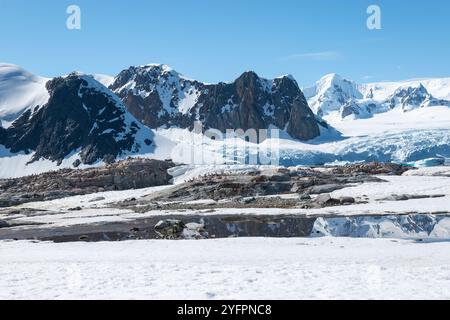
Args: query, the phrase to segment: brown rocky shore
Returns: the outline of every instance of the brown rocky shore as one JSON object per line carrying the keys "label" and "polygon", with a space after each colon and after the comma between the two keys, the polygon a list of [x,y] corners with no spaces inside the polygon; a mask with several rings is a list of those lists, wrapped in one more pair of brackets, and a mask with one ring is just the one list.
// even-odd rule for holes
{"label": "brown rocky shore", "polygon": [[0,180],[0,207],[8,207],[30,202],[51,200],[71,196],[88,194],[109,191],[137,189],[170,184],[171,177],[166,170],[175,166],[173,162],[169,161],[162,161],[146,159],[128,159],[99,168],[79,169],[67,169],[19,178],[4,180]]}

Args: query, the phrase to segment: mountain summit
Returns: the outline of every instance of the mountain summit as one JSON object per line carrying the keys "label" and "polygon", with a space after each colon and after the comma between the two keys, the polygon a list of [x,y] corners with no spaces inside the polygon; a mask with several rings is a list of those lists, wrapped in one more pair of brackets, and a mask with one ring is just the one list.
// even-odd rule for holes
{"label": "mountain summit", "polygon": [[311,108],[317,115],[322,116],[329,114],[331,112],[340,110],[341,107],[352,100],[356,100],[364,98],[358,89],[357,84],[352,81],[345,79],[339,75],[335,74],[328,74],[320,79],[313,88],[308,88],[304,90]]}
{"label": "mountain summit", "polygon": [[266,129],[272,126],[285,130],[294,138],[301,140],[310,140],[320,135],[320,125],[325,125],[316,119],[297,83],[290,75],[271,80],[262,78],[252,71],[243,73],[240,77],[231,83],[205,84],[185,77],[165,65],[148,65],[139,67],[131,67],[121,72],[110,87],[121,99],[131,113],[143,123],[151,128],[169,127],[192,128],[195,121],[200,121],[206,129],[213,128],[224,132],[228,129]]}
{"label": "mountain summit", "polygon": [[36,76],[17,66],[12,64],[0,63],[0,125],[7,126],[16,119],[26,110],[37,106],[41,106],[47,102],[49,98],[45,85],[49,79]]}
{"label": "mountain summit", "polygon": [[23,152],[33,154],[32,161],[44,159],[60,162],[65,158],[74,154],[80,154],[77,163],[92,164],[100,160],[107,162],[127,153],[134,153],[151,146],[153,133],[129,114],[118,97],[105,87],[90,76],[73,73],[65,77],[55,78],[47,82],[46,87],[49,97],[48,102],[38,108],[27,109],[24,113],[7,128],[0,131],[0,144],[4,145],[13,153]]}

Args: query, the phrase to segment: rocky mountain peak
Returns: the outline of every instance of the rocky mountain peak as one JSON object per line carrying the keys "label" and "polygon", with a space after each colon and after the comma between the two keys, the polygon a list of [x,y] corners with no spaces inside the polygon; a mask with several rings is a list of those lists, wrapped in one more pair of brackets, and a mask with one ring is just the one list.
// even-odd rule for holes
{"label": "rocky mountain peak", "polygon": [[165,81],[172,82],[181,80],[184,77],[166,65],[158,64],[148,64],[150,65],[138,66],[132,66],[119,73],[114,82],[110,87],[113,91],[121,90],[119,91],[133,89],[150,91],[154,89],[154,86]]}
{"label": "rocky mountain peak", "polygon": [[[6,147],[15,152],[33,153],[33,162],[43,158],[59,162],[73,153],[79,153],[81,162],[89,165],[106,158],[114,158],[128,152],[136,152],[151,145],[152,132],[142,127],[137,120],[128,113],[120,99],[92,77],[76,73],[72,73],[65,77],[59,77],[49,81],[46,85],[49,95],[48,103],[36,110],[29,110],[22,114],[6,131]],[[146,136],[145,141],[139,141],[135,138],[139,132]]]}
{"label": "rocky mountain peak", "polygon": [[327,74],[321,78],[318,82],[319,83],[329,83],[327,84],[339,83],[343,81],[348,81],[338,74],[334,73],[329,73],[331,74]]}
{"label": "rocky mountain peak", "polygon": [[409,111],[413,109],[437,105],[450,105],[450,101],[441,100],[434,98],[428,91],[421,83],[417,86],[413,86],[398,88],[394,93],[389,99],[390,108],[394,108],[399,105],[403,111]]}
{"label": "rocky mountain peak", "polygon": [[413,95],[414,96],[425,96],[429,95],[429,94],[426,88],[421,84],[417,85],[419,86],[411,87],[413,86],[399,88],[394,92],[393,96],[401,97],[405,97]]}
{"label": "rocky mountain peak", "polygon": [[[291,76],[285,76],[271,80],[260,77],[253,71],[244,72],[234,82],[214,84],[206,84],[186,78],[167,66],[151,65],[142,67],[132,67],[121,72],[116,79],[115,83],[110,87],[120,97],[131,113],[149,127],[154,128],[175,126],[182,128],[192,128],[195,121],[201,121],[205,129],[213,128],[224,132],[228,129],[266,129],[273,125],[281,129],[286,129],[291,119],[292,111],[302,109],[301,115],[294,118],[301,123],[291,123],[289,133],[295,138],[305,140],[313,138],[320,134],[318,123],[297,83]],[[308,135],[298,130],[305,121],[309,123],[306,127],[314,129]]]}
{"label": "rocky mountain peak", "polygon": [[234,81],[235,87],[236,85],[238,95],[242,98],[245,92],[252,91],[269,89],[271,86],[268,81],[259,77],[254,71],[248,71],[244,73]]}
{"label": "rocky mountain peak", "polygon": [[235,80],[235,82],[246,81],[256,81],[260,79],[260,78],[256,72],[250,70],[243,73]]}
{"label": "rocky mountain peak", "polygon": [[337,74],[329,74],[320,79],[312,88],[305,89],[306,95],[312,109],[320,116],[324,116],[335,111],[339,111],[342,106],[352,100],[362,99],[363,95],[359,91],[355,83],[344,78]]}
{"label": "rocky mountain peak", "polygon": [[300,88],[297,82],[292,76],[288,75],[280,77],[274,79],[273,82],[273,91],[276,92],[281,92],[286,94],[294,92],[299,93],[297,92],[301,92]]}

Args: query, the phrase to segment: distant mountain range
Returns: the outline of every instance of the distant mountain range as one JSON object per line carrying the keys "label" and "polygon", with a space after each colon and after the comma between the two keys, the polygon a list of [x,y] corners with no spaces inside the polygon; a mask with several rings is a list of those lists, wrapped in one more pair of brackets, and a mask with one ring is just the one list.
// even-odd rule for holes
{"label": "distant mountain range", "polygon": [[401,82],[387,83],[358,84],[352,81],[343,78],[336,74],[330,74],[322,78],[313,87],[304,89],[304,92],[312,109],[318,116],[327,118],[330,116],[338,117],[342,119],[349,117],[356,118],[368,118],[372,117],[376,114],[386,112],[398,108],[405,112],[419,108],[423,108],[437,106],[450,106],[450,78],[414,80]]}
{"label": "distant mountain range", "polygon": [[74,166],[114,161],[117,157],[136,154],[147,154],[153,152],[155,129],[170,128],[192,129],[196,121],[201,122],[205,130],[213,128],[224,132],[228,129],[258,129],[278,128],[294,139],[306,142],[334,130],[325,120],[370,118],[376,114],[398,109],[407,112],[415,109],[436,106],[450,106],[450,79],[429,79],[392,83],[357,84],[334,74],[328,75],[318,81],[314,87],[301,90],[292,76],[284,76],[271,80],[262,78],[253,72],[244,72],[236,81],[213,84],[208,84],[187,78],[166,65],[149,65],[129,68],[112,77],[105,75],[88,75],[77,73],[51,79],[35,76],[17,66],[0,63],[0,158],[5,154],[31,154],[30,163],[44,159],[60,163],[65,159],[77,155]]}

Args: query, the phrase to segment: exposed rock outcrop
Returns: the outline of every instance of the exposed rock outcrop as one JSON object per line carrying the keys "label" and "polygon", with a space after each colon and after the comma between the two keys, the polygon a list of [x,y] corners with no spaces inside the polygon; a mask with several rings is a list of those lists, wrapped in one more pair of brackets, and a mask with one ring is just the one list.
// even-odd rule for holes
{"label": "exposed rock outcrop", "polygon": [[[59,162],[71,154],[79,152],[81,163],[92,164],[107,157],[115,158],[120,155],[137,152],[151,144],[152,132],[143,126],[133,117],[127,111],[118,97],[91,77],[73,73],[63,78],[56,78],[48,82],[46,86],[50,96],[48,103],[43,106],[26,110],[7,130],[0,130],[0,142],[14,153],[20,152],[34,153],[32,161],[36,161],[43,158]],[[136,138],[138,132],[147,139],[147,143]]]}
{"label": "exposed rock outcrop", "polygon": [[2,145],[6,144],[6,140],[7,134],[6,129],[5,129],[1,126],[1,122],[0,124],[0,145]]}
{"label": "exposed rock outcrop", "polygon": [[286,76],[271,80],[260,78],[255,72],[246,72],[232,83],[206,84],[188,79],[166,66],[162,65],[151,65],[140,67],[132,67],[121,72],[110,87],[122,100],[132,114],[145,124],[152,128],[177,126],[183,128],[193,128],[194,122],[200,121],[205,129],[216,129],[224,133],[229,129],[241,129],[245,131],[252,129],[267,129],[271,126],[286,130],[294,138],[302,140],[312,139],[320,135],[319,127],[324,123],[315,117],[297,83],[292,77]]}
{"label": "exposed rock outcrop", "polygon": [[81,170],[76,170],[68,169],[15,179],[7,180],[0,180],[0,207],[5,207],[30,202],[37,201],[50,200],[69,196],[93,193],[107,191],[136,189],[169,184],[172,178],[166,170],[174,166],[173,162],[142,159],[130,159],[100,168],[96,168]]}
{"label": "exposed rock outcrop", "polygon": [[[371,163],[373,164],[359,164],[319,170],[301,168],[260,170],[243,175],[239,173],[219,174],[208,175],[176,186],[172,188],[149,196],[155,201],[190,201],[204,199],[212,199],[218,201],[226,199],[235,199],[248,200],[250,206],[255,205],[257,200],[250,197],[269,196],[297,193],[305,198],[305,202],[310,202],[312,206],[318,203],[311,200],[310,195],[323,195],[328,196],[331,192],[342,189],[354,184],[369,182],[384,182],[375,176],[380,174],[393,175],[400,175],[408,169],[392,164]],[[356,201],[348,199],[336,199],[327,204],[339,205],[342,201],[346,203]]]}
{"label": "exposed rock outcrop", "polygon": [[414,170],[414,168],[408,167],[393,163],[383,163],[373,162],[371,163],[364,163],[333,167],[330,171],[334,174],[359,174],[382,175],[401,175],[406,172],[410,170]]}

